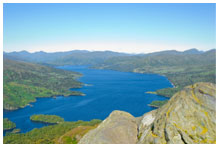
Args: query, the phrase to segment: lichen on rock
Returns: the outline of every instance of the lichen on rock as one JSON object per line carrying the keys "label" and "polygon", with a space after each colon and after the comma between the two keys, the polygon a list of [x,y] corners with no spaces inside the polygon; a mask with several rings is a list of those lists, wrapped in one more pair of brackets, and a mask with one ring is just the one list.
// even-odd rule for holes
{"label": "lichen on rock", "polygon": [[[187,144],[196,143],[215,143],[216,139],[216,102],[216,89],[214,84],[210,83],[197,83],[193,85],[185,87],[183,90],[177,93],[170,99],[168,103],[159,109],[158,109],[156,113],[156,117],[151,125],[143,129],[140,128],[140,130],[144,135],[140,138],[138,143],[164,143],[179,144],[183,143]],[[150,134],[155,134],[158,136],[156,137]],[[140,124],[144,126],[144,123]]]}

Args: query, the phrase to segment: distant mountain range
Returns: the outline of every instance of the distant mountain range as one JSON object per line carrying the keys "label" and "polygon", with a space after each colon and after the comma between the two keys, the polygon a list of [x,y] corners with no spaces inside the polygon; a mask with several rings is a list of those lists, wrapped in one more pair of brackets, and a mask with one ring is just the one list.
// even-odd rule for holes
{"label": "distant mountain range", "polygon": [[61,52],[49,53],[41,51],[32,53],[25,51],[15,52],[17,51],[8,53],[4,52],[4,57],[15,60],[27,61],[31,62],[44,63],[52,61],[65,56],[76,53],[80,53],[79,52],[83,54],[84,53],[85,53],[89,51],[82,51],[74,50],[76,51]]}
{"label": "distant mountain range", "polygon": [[100,64],[104,62],[106,60],[115,57],[119,57],[136,56],[136,57],[141,56],[145,56],[166,55],[170,55],[191,54],[200,54],[204,53],[204,51],[200,51],[194,48],[184,51],[185,52],[181,52],[174,50],[170,50],[145,54],[134,54],[122,53],[110,51],[93,51],[93,52],[85,50],[75,50],[63,52],[57,52],[51,53],[43,52],[43,51],[31,53],[26,51],[3,53],[4,57],[5,58],[15,60],[25,61],[29,62],[46,64],[57,65],[67,65],[65,64],[72,65],[91,65]]}
{"label": "distant mountain range", "polygon": [[114,52],[110,51],[96,51],[92,52],[85,50],[72,50],[74,51],[59,52],[49,53],[41,51],[40,52],[30,53],[26,51],[14,52],[12,52],[8,53],[4,52],[4,58],[8,58],[9,59],[25,61],[29,62],[40,63],[58,65],[63,65],[67,64],[76,65],[93,64],[102,62],[106,59],[111,58],[109,57],[124,56],[130,56],[130,54]]}
{"label": "distant mountain range", "polygon": [[150,53],[145,55],[159,55],[170,54],[174,55],[185,54],[183,55],[188,54],[201,54],[205,52],[203,51],[199,51],[198,49],[194,48],[190,49],[180,52],[180,51],[173,50],[169,50],[158,52]]}

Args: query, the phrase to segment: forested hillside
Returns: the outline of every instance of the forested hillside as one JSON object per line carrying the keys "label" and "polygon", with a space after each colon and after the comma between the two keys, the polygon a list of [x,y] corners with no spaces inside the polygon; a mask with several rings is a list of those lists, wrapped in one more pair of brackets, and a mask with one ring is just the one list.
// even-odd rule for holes
{"label": "forested hillside", "polygon": [[3,94],[4,99],[3,101],[4,109],[14,110],[15,109],[21,108],[25,106],[31,102],[34,102],[36,97],[48,97],[58,95],[83,95],[79,92],[69,91],[70,88],[81,88],[81,83],[75,79],[81,76],[81,74],[74,72],[66,71],[49,67],[36,64],[29,63],[11,60],[4,58],[3,67],[4,72],[3,75]]}

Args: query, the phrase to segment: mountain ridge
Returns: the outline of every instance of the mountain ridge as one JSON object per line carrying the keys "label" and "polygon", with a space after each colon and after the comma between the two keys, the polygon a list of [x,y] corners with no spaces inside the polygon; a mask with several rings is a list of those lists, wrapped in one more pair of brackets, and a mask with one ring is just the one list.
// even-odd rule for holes
{"label": "mountain ridge", "polygon": [[[90,60],[92,64],[98,64],[104,61],[109,58],[120,56],[149,56],[160,55],[171,54],[175,55],[184,54],[201,54],[208,51],[199,51],[198,49],[194,48],[193,49],[189,49],[184,51],[170,50],[160,51],[151,53],[135,54],[126,53],[110,51],[111,50],[103,51],[98,51],[78,50],[65,51],[61,52],[62,51],[54,52],[49,52],[39,51],[31,53],[27,51],[24,50],[20,51],[7,52],[3,52],[3,57],[11,59],[37,63],[48,64],[52,64],[59,65],[60,63],[65,64],[80,64],[84,65],[86,64],[90,64]],[[86,60],[86,57],[90,58],[92,57],[92,59],[87,61]],[[98,58],[98,60],[97,61],[93,59],[94,58]],[[82,62],[84,60],[87,62]]]}

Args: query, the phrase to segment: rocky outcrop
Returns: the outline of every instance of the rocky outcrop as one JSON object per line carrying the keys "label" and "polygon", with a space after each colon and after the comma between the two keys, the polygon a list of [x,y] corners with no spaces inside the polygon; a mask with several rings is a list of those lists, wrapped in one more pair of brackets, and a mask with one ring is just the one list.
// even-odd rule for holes
{"label": "rocky outcrop", "polygon": [[141,117],[135,118],[130,114],[125,112],[119,111],[115,111],[111,113],[109,117],[102,122],[97,128],[89,132],[81,139],[79,143],[109,143],[113,144],[118,143],[123,143],[127,144],[130,143],[163,144],[169,143],[170,144],[181,144],[204,143],[216,143],[216,89],[215,84],[209,83],[197,83],[193,85],[185,87],[183,90],[177,93],[164,105],[160,108],[152,111],[145,114]]}
{"label": "rocky outcrop", "polygon": [[[164,143],[181,144],[186,143],[184,144],[190,143],[188,144],[195,143],[215,143],[216,139],[216,92],[215,85],[210,83],[198,83],[191,86],[186,87],[181,91],[177,93],[170,99],[170,101],[152,114],[157,116],[155,118],[147,114],[143,117],[142,122],[139,129],[139,139],[138,143]],[[151,123],[146,119],[152,120],[152,118],[155,120]]]}
{"label": "rocky outcrop", "polygon": [[108,118],[105,119],[96,129],[92,130],[86,134],[85,135],[80,141],[79,143],[84,144],[129,144],[133,144],[137,142],[137,124],[135,118],[130,114],[126,112],[120,111],[113,111]]}

